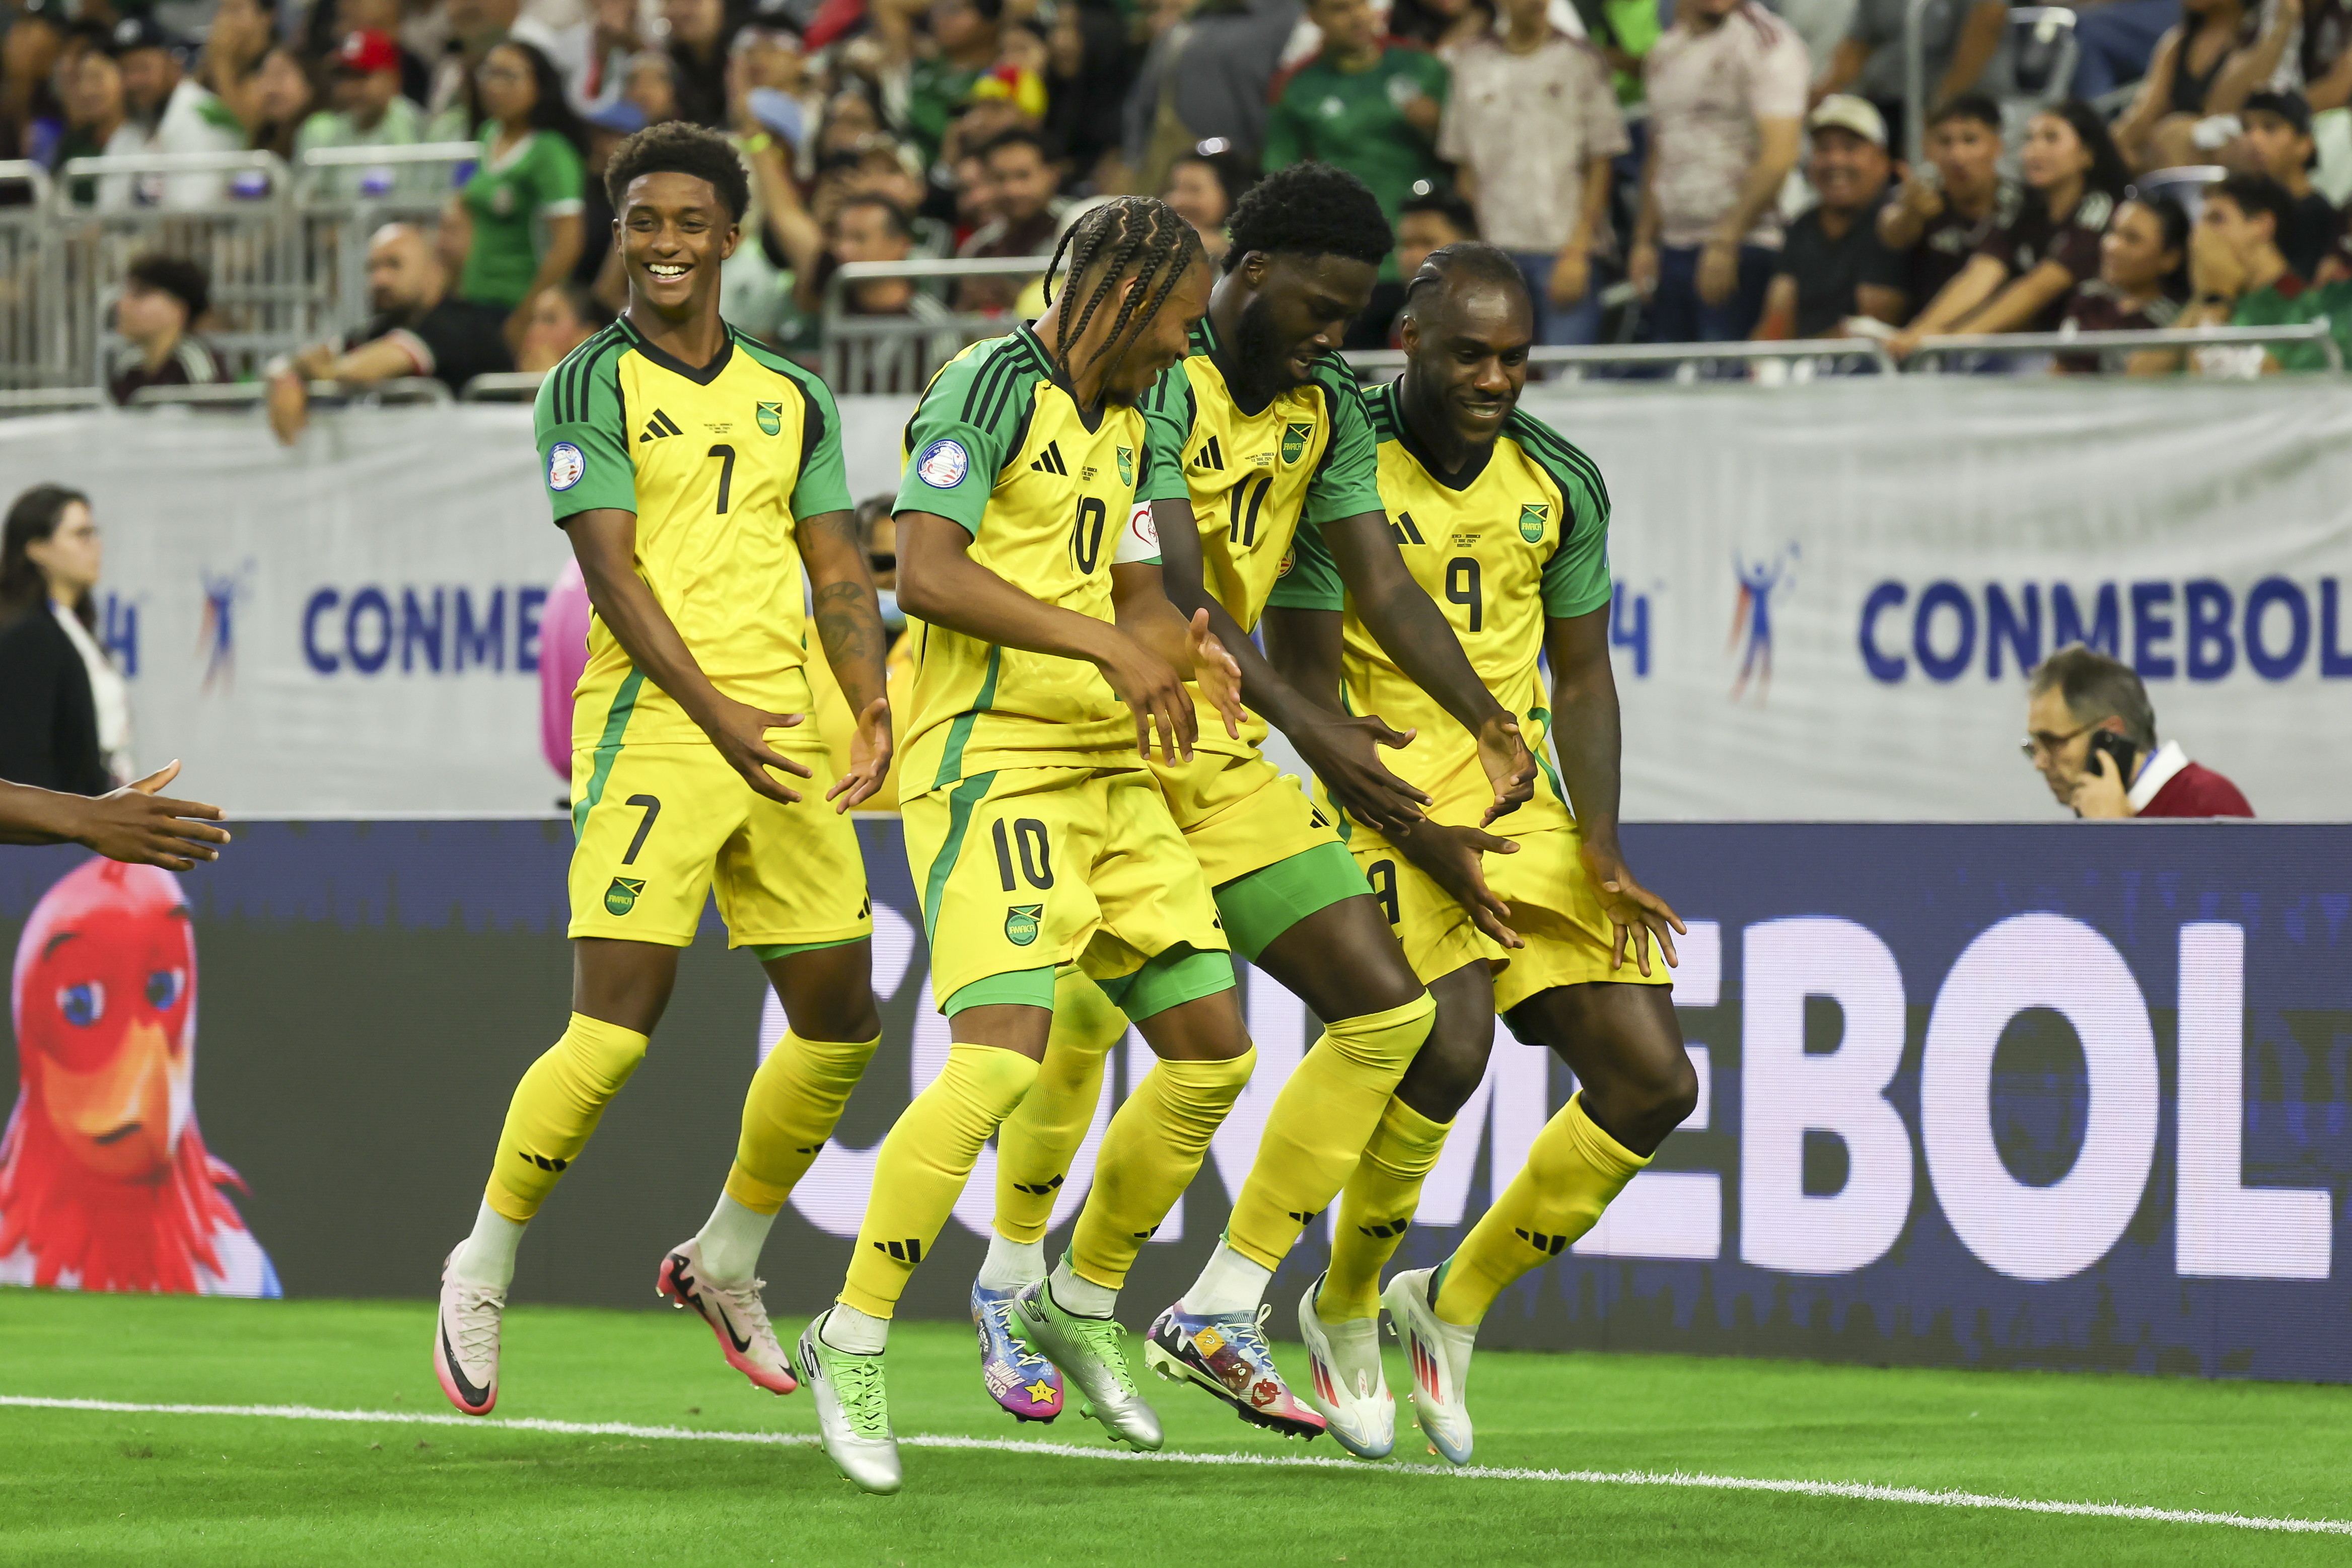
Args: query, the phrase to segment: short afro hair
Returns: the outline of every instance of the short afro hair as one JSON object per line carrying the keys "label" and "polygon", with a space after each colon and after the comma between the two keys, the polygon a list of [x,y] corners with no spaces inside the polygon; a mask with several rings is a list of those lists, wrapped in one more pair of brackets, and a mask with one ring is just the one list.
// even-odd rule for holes
{"label": "short afro hair", "polygon": [[626,137],[612,153],[605,176],[605,191],[616,215],[623,210],[626,189],[638,177],[657,173],[676,173],[708,181],[734,222],[740,223],[751,199],[748,172],[732,144],[720,133],[687,121],[670,121],[651,125]]}
{"label": "short afro hair", "polygon": [[125,280],[144,289],[170,295],[184,305],[187,326],[192,328],[209,310],[209,279],[203,265],[186,258],[152,252],[134,259],[125,270]]}
{"label": "short afro hair", "polygon": [[1223,264],[1231,272],[1247,254],[1336,255],[1377,266],[1394,246],[1391,228],[1370,188],[1356,176],[1325,163],[1303,163],[1281,169],[1254,185],[1236,205],[1228,222],[1232,243]]}

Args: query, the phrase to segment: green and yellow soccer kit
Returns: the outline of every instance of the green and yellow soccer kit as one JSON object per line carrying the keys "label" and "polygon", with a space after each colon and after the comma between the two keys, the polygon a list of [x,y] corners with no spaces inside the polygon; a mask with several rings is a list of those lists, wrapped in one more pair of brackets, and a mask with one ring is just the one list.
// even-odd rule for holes
{"label": "green and yellow soccer kit", "polygon": [[[536,403],[536,432],[555,521],[606,507],[635,513],[636,569],[705,674],[723,695],[774,713],[812,712],[802,568],[794,533],[800,519],[848,508],[838,413],[823,382],[737,331],[702,370],[681,364],[622,320],[575,350],[543,382]],[[835,779],[816,723],[769,731],[770,747],[812,767],[814,776],[785,781],[803,798],[787,806],[752,791],[671,696],[648,681],[600,616],[591,619],[588,662],[574,693],[571,934],[688,946],[713,883],[732,944],[786,949],[852,942],[871,932],[862,862],[852,826],[824,796]]]}
{"label": "green and yellow soccer kit", "polygon": [[[1482,957],[1508,962],[1495,982],[1498,1009],[1506,1011],[1544,989],[1600,980],[1641,981],[1637,968],[1611,969],[1612,929],[1580,859],[1579,835],[1549,746],[1549,697],[1539,668],[1548,618],[1585,616],[1609,605],[1608,496],[1596,465],[1553,430],[1523,412],[1512,415],[1494,445],[1460,474],[1442,471],[1404,425],[1394,383],[1367,394],[1366,405],[1378,441],[1380,489],[1406,566],[1444,612],[1486,689],[1519,719],[1525,742],[1542,767],[1534,799],[1487,828],[1519,844],[1517,854],[1487,858],[1485,874],[1528,946],[1508,953],[1479,932],[1461,906],[1370,826],[1349,823],[1348,847],[1378,894],[1416,973],[1427,983]],[[1391,756],[1391,768],[1431,795],[1433,820],[1475,825],[1493,798],[1474,737],[1399,668],[1353,612],[1327,551],[1305,534],[1292,569],[1272,595],[1276,605],[1347,612],[1344,633],[1345,696],[1350,709],[1419,732],[1414,744]],[[1649,981],[1669,983],[1662,965]]]}

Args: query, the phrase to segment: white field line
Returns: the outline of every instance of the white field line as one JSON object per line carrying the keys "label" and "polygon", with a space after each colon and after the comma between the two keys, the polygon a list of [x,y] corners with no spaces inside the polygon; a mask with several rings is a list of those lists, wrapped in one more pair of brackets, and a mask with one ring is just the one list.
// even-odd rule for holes
{"label": "white field line", "polygon": [[[1453,1468],[1415,1464],[1369,1465],[1356,1460],[1305,1455],[1159,1452],[1086,1447],[1034,1440],[918,1435],[899,1437],[900,1447],[952,1451],[1006,1453],[1108,1462],[1315,1469],[1473,1480],[1711,1489],[2179,1524],[2204,1524],[2262,1531],[2352,1535],[2352,1520],[2273,1517],[1857,1483],[1755,1478],[1684,1472],[1562,1470],[1473,1466]],[[133,1415],[194,1415],[462,1427],[472,1429],[793,1447],[816,1447],[814,1436],[534,1418],[488,1418],[448,1413],[340,1410],[297,1405],[157,1404],[0,1394],[0,1406]]]}

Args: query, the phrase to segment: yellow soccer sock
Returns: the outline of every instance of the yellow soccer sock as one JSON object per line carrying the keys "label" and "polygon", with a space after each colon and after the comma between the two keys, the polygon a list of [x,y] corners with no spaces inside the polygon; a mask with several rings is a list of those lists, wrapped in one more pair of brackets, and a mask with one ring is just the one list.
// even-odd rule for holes
{"label": "yellow soccer sock", "polygon": [[603,1110],[641,1064],[648,1045],[648,1036],[573,1012],[563,1036],[526,1070],[512,1097],[484,1200],[502,1217],[520,1224],[531,1219],[571,1163],[578,1157],[600,1121]]}
{"label": "yellow soccer sock", "polygon": [[1329,1266],[1317,1302],[1317,1313],[1328,1323],[1378,1317],[1380,1275],[1408,1229],[1425,1179],[1439,1158],[1453,1123],[1432,1121],[1394,1097],[1343,1192]]}
{"label": "yellow soccer sock", "polygon": [[1433,1306],[1439,1320],[1459,1327],[1476,1327],[1503,1289],[1556,1256],[1589,1230],[1624,1185],[1651,1162],[1626,1150],[1584,1113],[1580,1091],[1538,1134],[1524,1167],[1478,1222],[1443,1268]]}
{"label": "yellow soccer sock", "polygon": [[738,1152],[725,1184],[726,1194],[755,1213],[772,1215],[778,1212],[832,1133],[851,1094],[881,1040],[827,1042],[807,1040],[788,1030],[756,1071],[744,1103]]}
{"label": "yellow soccer sock", "polygon": [[1255,1046],[1240,1057],[1222,1061],[1159,1061],[1113,1117],[1098,1155],[1094,1184],[1077,1222],[1069,1255],[1073,1269],[1082,1279],[1110,1290],[1120,1289],[1139,1248],[1181,1198],[1200,1167],[1211,1138],[1246,1084],[1257,1058]]}
{"label": "yellow soccer sock", "polygon": [[882,1145],[872,1180],[868,1205],[839,1300],[874,1318],[889,1319],[907,1279],[945,1226],[987,1140],[1019,1103],[1037,1077],[1038,1064],[1011,1049],[960,1042],[952,1045],[942,1073],[904,1111]]}
{"label": "yellow soccer sock", "polygon": [[1099,1102],[1108,1053],[1126,1033],[1128,1019],[1092,980],[1072,968],[1056,979],[1052,1032],[1035,1085],[999,1131],[994,1230],[1006,1240],[1029,1245],[1041,1243],[1047,1230],[1056,1198]]}
{"label": "yellow soccer sock", "polygon": [[1269,1114],[1255,1162],[1234,1205],[1226,1234],[1233,1249],[1268,1270],[1276,1269],[1306,1225],[1330,1202],[1353,1173],[1405,1070],[1428,1036],[1436,1005],[1425,992],[1403,1006],[1331,1023],[1284,1086]]}

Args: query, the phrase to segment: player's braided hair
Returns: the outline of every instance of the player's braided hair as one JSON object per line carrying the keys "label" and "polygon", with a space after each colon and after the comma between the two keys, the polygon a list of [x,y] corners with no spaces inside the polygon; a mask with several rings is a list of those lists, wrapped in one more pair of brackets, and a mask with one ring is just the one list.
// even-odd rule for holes
{"label": "player's braided hair", "polygon": [[[1150,197],[1121,196],[1089,209],[1065,233],[1048,266],[1045,288],[1048,310],[1057,309],[1053,282],[1058,276],[1066,282],[1058,301],[1060,340],[1067,354],[1120,281],[1131,276],[1137,282],[1120,303],[1109,332],[1088,363],[1108,357],[1111,364],[1151,321],[1202,252],[1199,234],[1167,204]],[[1072,304],[1077,288],[1099,267],[1100,271],[1073,320]],[[1074,379],[1080,367],[1067,366]]]}
{"label": "player's braided hair", "polygon": [[1425,289],[1455,281],[1493,284],[1528,300],[1532,307],[1532,293],[1516,259],[1500,247],[1468,239],[1439,247],[1430,252],[1407,286],[1405,310],[1414,310]]}
{"label": "player's braided hair", "polygon": [[1232,242],[1223,265],[1229,272],[1250,252],[1339,256],[1371,264],[1381,263],[1393,246],[1393,234],[1375,195],[1357,176],[1325,163],[1302,163],[1281,169],[1253,186],[1234,208],[1228,223]]}

